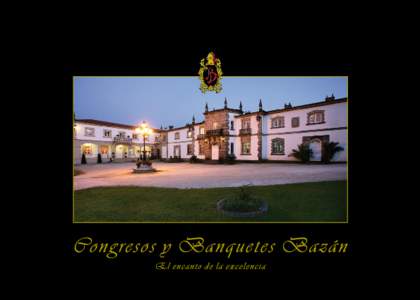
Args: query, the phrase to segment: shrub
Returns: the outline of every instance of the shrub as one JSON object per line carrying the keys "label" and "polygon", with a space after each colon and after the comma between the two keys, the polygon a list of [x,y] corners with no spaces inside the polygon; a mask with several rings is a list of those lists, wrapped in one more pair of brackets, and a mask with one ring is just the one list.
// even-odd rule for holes
{"label": "shrub", "polygon": [[102,163],[102,160],[101,155],[99,152],[97,158],[97,163]]}
{"label": "shrub", "polygon": [[251,212],[259,210],[263,203],[261,200],[254,197],[249,188],[246,188],[246,186],[240,186],[238,194],[233,197],[226,200],[222,208],[227,211],[240,212]]}
{"label": "shrub", "polygon": [[226,158],[226,163],[229,164],[234,164],[236,161],[236,156],[233,154],[228,154]]}
{"label": "shrub", "polygon": [[197,156],[193,155],[192,155],[189,160],[190,163],[196,163],[197,161]]}
{"label": "shrub", "polygon": [[298,149],[297,150],[295,149],[291,150],[293,151],[291,155],[297,159],[298,159],[304,163],[305,163],[309,162],[313,154],[313,152],[311,148],[310,150],[309,144],[305,143],[306,144],[302,144],[298,145]]}
{"label": "shrub", "polygon": [[338,147],[339,143],[335,142],[324,142],[323,145],[323,150],[322,161],[325,163],[329,163],[337,152],[343,151],[344,149],[343,147],[339,146]]}
{"label": "shrub", "polygon": [[81,160],[81,164],[87,164],[86,157],[84,153],[83,152]]}

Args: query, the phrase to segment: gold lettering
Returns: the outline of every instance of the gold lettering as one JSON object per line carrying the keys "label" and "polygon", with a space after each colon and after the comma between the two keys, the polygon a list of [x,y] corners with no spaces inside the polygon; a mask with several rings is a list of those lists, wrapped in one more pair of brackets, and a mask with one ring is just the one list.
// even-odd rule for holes
{"label": "gold lettering", "polygon": [[[201,237],[197,237],[189,238],[187,236],[187,239],[180,242],[179,244],[179,248],[181,252],[186,253],[193,251],[197,253],[199,253],[203,251],[204,249],[204,244],[203,246],[204,240],[205,239]],[[184,244],[187,247],[185,248],[184,249]]]}
{"label": "gold lettering", "polygon": [[[83,237],[76,241],[76,243],[74,245],[74,250],[76,253],[80,253],[84,251],[86,246],[88,246],[92,244],[92,238],[88,237]],[[79,247],[80,246],[82,247]]]}
{"label": "gold lettering", "polygon": [[283,243],[283,250],[287,253],[289,253],[297,251],[301,253],[303,253],[307,251],[308,249],[307,242],[308,242],[307,238],[303,237],[294,237],[296,238],[291,237],[291,238]]}

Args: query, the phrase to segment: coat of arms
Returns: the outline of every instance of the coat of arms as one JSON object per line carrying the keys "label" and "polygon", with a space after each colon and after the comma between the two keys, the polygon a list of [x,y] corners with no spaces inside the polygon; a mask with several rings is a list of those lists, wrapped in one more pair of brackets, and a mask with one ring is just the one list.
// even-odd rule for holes
{"label": "coat of arms", "polygon": [[214,91],[218,93],[222,90],[221,79],[223,74],[222,72],[220,59],[216,57],[216,55],[211,51],[207,56],[207,57],[202,59],[200,63],[200,69],[198,73],[201,81],[200,90],[204,93],[207,91]]}

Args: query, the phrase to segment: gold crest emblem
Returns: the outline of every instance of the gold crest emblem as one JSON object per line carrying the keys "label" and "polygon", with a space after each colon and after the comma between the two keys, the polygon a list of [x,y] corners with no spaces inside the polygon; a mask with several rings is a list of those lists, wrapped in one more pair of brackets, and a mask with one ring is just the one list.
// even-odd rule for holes
{"label": "gold crest emblem", "polygon": [[204,93],[208,91],[213,91],[218,93],[222,90],[221,79],[223,74],[222,72],[220,59],[216,57],[216,55],[211,51],[207,56],[207,57],[202,59],[200,63],[200,68],[199,72],[198,72],[201,84],[200,85],[200,90]]}

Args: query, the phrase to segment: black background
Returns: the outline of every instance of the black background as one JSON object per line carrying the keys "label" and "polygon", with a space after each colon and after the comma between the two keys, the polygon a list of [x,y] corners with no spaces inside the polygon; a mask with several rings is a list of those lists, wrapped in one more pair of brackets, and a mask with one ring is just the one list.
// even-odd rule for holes
{"label": "black background", "polygon": [[[49,142],[59,149],[60,155],[51,160],[54,172],[50,168],[42,170],[46,179],[38,179],[48,186],[48,196],[45,200],[46,214],[37,222],[43,225],[43,235],[48,239],[43,252],[46,261],[61,272],[77,271],[91,275],[140,273],[161,274],[169,272],[155,271],[154,264],[160,261],[173,261],[177,263],[230,262],[266,263],[270,266],[263,274],[299,274],[303,270],[315,270],[322,273],[332,269],[344,273],[359,262],[361,257],[369,253],[363,239],[370,232],[365,226],[373,216],[364,213],[363,204],[370,196],[365,187],[369,174],[363,172],[366,159],[362,157],[360,147],[366,140],[367,100],[362,97],[367,85],[363,66],[347,43],[328,43],[270,44],[258,42],[248,42],[231,46],[216,42],[205,46],[191,42],[172,40],[159,45],[151,42],[143,43],[139,42],[128,45],[115,42],[96,44],[70,43],[46,50],[52,56],[42,80],[50,93],[42,100],[41,115],[38,125],[51,128]],[[82,75],[127,76],[151,75],[198,76],[199,61],[213,50],[221,60],[224,76],[263,76],[338,75],[349,76],[349,154],[349,224],[72,224],[72,118],[72,76]],[[76,254],[73,250],[74,242],[85,235],[101,241],[156,242],[172,242],[175,248],[179,241],[187,237],[202,236],[209,242],[277,242],[277,251],[271,254],[253,255],[233,254],[229,261],[224,254],[181,254],[175,249],[163,260],[155,255],[123,255],[111,260],[100,254]],[[294,236],[304,236],[315,242],[340,240],[349,243],[348,253],[343,255],[319,254],[296,254],[286,255],[280,251],[282,241]],[[257,274],[261,272],[236,272],[234,273]]]}

